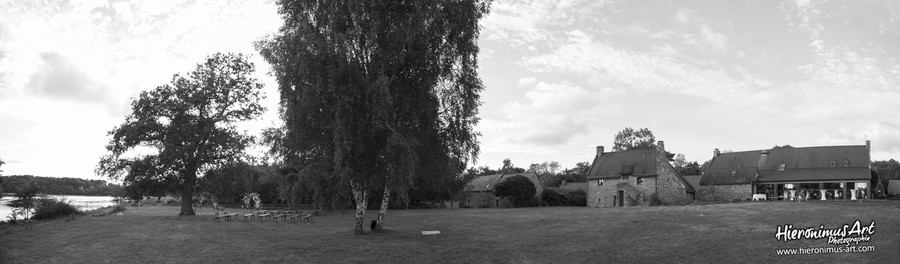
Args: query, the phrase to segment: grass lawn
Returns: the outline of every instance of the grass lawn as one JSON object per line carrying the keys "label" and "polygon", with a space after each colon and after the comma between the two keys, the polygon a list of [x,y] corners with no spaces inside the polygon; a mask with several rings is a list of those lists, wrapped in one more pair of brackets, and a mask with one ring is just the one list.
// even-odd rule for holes
{"label": "grass lawn", "polygon": [[[504,209],[456,209],[394,210],[388,212],[385,233],[360,235],[352,235],[353,212],[331,213],[313,219],[312,224],[231,221],[216,224],[209,208],[200,210],[198,216],[179,217],[177,206],[128,207],[122,216],[91,217],[83,216],[73,221],[48,224],[0,235],[0,263],[341,263],[354,262],[377,263],[573,263],[643,262],[686,263],[779,262],[898,263],[900,259],[900,201],[837,202],[763,202],[694,206],[615,208],[551,207]],[[875,252],[778,256],[775,249],[807,247],[829,247],[827,239],[783,241],[775,240],[776,226],[790,224],[797,229],[815,227],[836,228],[857,220],[866,225],[872,221],[876,222],[871,241],[859,244],[876,246]],[[440,235],[422,236],[423,230],[440,230]],[[371,210],[366,222],[375,216]]]}

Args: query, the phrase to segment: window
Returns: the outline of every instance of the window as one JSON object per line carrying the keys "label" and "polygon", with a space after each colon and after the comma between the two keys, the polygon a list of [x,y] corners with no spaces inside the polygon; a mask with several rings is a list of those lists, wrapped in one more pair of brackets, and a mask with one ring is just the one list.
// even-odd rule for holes
{"label": "window", "polygon": [[621,180],[626,181],[628,176],[626,175],[622,175],[620,179]]}
{"label": "window", "polygon": [[843,163],[843,167],[847,167],[849,166],[849,162],[848,160],[844,160]]}
{"label": "window", "polygon": [[641,185],[643,183],[643,179],[639,177],[636,179],[637,185]]}
{"label": "window", "polygon": [[785,170],[785,163],[784,165],[783,163],[779,165],[779,169],[777,170],[781,171]]}
{"label": "window", "polygon": [[731,176],[736,176],[736,170],[734,170],[731,172]]}
{"label": "window", "polygon": [[603,179],[598,179],[598,186],[603,186]]}
{"label": "window", "polygon": [[830,167],[834,167],[836,166],[836,162],[834,161],[830,161],[829,166]]}
{"label": "window", "polygon": [[598,198],[598,203],[599,205],[602,201],[602,198]]}

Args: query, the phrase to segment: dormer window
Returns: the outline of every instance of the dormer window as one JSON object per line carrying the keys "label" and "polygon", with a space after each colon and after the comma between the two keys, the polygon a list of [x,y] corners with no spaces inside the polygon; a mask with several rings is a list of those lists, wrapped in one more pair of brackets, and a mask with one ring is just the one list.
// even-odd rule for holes
{"label": "dormer window", "polygon": [[829,166],[830,167],[834,167],[836,166],[836,162],[834,161],[830,161]]}
{"label": "dormer window", "polygon": [[783,163],[779,165],[779,169],[777,170],[781,171],[785,170],[785,163],[784,165]]}
{"label": "dormer window", "polygon": [[849,162],[848,160],[844,160],[843,163],[843,167],[847,167],[849,166]]}

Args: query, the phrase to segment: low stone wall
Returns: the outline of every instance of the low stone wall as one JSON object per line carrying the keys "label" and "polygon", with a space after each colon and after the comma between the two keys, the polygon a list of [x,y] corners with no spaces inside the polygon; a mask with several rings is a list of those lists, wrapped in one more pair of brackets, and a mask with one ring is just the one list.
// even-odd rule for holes
{"label": "low stone wall", "polygon": [[700,195],[700,202],[716,202],[751,199],[752,195],[752,188],[750,184],[741,184],[739,185],[715,185],[701,186]]}

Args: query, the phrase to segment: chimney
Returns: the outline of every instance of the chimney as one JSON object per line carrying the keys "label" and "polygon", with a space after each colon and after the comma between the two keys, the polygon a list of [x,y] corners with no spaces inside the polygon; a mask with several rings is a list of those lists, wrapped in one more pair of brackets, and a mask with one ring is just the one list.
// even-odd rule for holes
{"label": "chimney", "polygon": [[715,148],[714,151],[714,157],[716,157],[720,155],[720,150],[717,148]]}
{"label": "chimney", "polygon": [[597,154],[595,155],[599,156],[603,154],[604,152],[604,147],[602,146],[597,146],[596,149]]}
{"label": "chimney", "polygon": [[866,144],[866,149],[868,153],[871,153],[871,141],[867,139],[865,142]]}
{"label": "chimney", "polygon": [[665,153],[665,148],[664,141],[658,141],[657,146],[657,150],[662,153]]}

